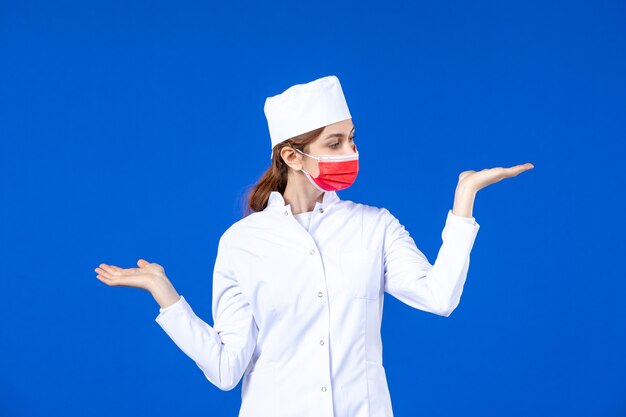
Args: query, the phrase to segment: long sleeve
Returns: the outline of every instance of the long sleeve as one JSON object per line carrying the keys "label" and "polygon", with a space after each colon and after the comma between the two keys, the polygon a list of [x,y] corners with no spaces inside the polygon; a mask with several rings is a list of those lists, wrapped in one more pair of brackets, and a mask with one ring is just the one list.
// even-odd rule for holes
{"label": "long sleeve", "polygon": [[448,215],[455,218],[470,224],[476,224],[475,218],[473,217],[465,217],[454,215],[451,209],[450,209],[448,213]]}
{"label": "long sleeve", "polygon": [[213,273],[213,298],[212,309],[214,324],[213,328],[197,316],[183,296],[174,304],[160,311],[155,320],[182,351],[194,361],[211,383],[225,391],[233,389],[239,382],[250,360],[256,345],[258,330],[250,305],[241,290],[234,275],[223,236],[219,241],[217,257]]}
{"label": "long sleeve", "polygon": [[430,264],[427,258],[417,247],[413,239],[405,228],[388,210],[384,209],[387,220],[384,242],[385,284],[385,291],[409,306],[439,315],[449,317],[453,310],[458,306],[469,267],[470,253],[480,226],[473,217],[469,218],[456,216],[449,209],[442,235],[443,242],[434,264]]}

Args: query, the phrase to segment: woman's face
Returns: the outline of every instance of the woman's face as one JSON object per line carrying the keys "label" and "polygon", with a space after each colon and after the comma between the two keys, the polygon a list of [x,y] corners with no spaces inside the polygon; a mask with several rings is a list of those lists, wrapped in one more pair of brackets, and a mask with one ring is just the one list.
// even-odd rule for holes
{"label": "woman's face", "polygon": [[[321,135],[313,142],[304,148],[304,152],[316,157],[323,155],[334,155],[351,154],[356,153],[356,145],[353,139],[355,128],[351,118],[346,120],[342,121],[326,126]],[[317,160],[298,153],[302,157],[301,160],[305,170],[315,177],[319,174],[318,162]]]}

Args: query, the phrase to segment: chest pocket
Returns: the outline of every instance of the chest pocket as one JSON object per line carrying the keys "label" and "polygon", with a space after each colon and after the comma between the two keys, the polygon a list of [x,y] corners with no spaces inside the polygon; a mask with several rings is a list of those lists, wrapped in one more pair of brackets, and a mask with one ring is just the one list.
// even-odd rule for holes
{"label": "chest pocket", "polygon": [[342,273],[342,277],[345,281],[346,288],[350,291],[354,298],[378,299],[381,286],[382,272],[381,255],[379,251],[372,249],[359,249],[340,253],[340,262]]}

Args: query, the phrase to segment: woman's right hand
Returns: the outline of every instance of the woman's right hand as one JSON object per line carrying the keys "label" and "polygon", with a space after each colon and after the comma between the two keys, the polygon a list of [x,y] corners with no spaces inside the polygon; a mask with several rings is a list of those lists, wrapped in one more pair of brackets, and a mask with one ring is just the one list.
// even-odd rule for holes
{"label": "woman's right hand", "polygon": [[113,265],[101,264],[94,271],[98,273],[97,278],[101,281],[110,286],[124,286],[144,289],[150,292],[162,308],[164,308],[176,302],[180,297],[165,274],[164,269],[161,265],[140,259],[137,264],[140,268],[132,268],[124,269]]}

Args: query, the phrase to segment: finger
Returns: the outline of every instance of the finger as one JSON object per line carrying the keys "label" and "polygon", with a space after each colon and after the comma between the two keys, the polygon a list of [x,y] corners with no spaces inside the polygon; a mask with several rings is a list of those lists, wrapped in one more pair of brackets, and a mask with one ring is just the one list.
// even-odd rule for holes
{"label": "finger", "polygon": [[113,280],[114,278],[114,277],[111,272],[101,268],[96,268],[95,271],[101,276],[109,280]]}
{"label": "finger", "polygon": [[526,164],[521,164],[511,167],[510,169],[512,168],[524,170],[534,168],[534,165],[530,163],[524,163]]}
{"label": "finger", "polygon": [[114,275],[104,270],[101,270],[98,275],[105,281],[102,281],[110,285],[121,286],[125,286],[129,282],[129,278],[124,274],[120,274]]}
{"label": "finger", "polygon": [[517,174],[533,168],[535,167],[531,164],[521,164],[516,167],[517,169]]}
{"label": "finger", "polygon": [[147,261],[143,259],[139,259],[137,262],[137,263],[140,267],[144,267],[150,264],[150,262],[147,262]]}
{"label": "finger", "polygon": [[123,268],[118,267],[113,265],[108,265],[111,269],[119,272],[123,271]]}
{"label": "finger", "polygon": [[100,269],[106,272],[111,275],[118,275],[124,271],[120,268],[114,268],[111,266],[104,264],[100,264]]}
{"label": "finger", "polygon": [[107,278],[102,275],[99,274],[95,277],[98,279],[102,282],[110,286],[111,286],[115,285],[114,281],[111,280]]}
{"label": "finger", "polygon": [[525,165],[518,165],[509,168],[505,168],[504,171],[506,177],[514,177],[518,175],[522,172],[530,168]]}
{"label": "finger", "polygon": [[128,268],[126,269],[110,265],[106,265],[104,266],[108,269],[106,270],[114,276],[130,275],[134,274],[140,271],[138,268]]}
{"label": "finger", "polygon": [[148,289],[145,277],[139,277],[137,278],[133,277],[129,277],[125,275],[115,276],[111,277],[105,273],[97,274],[98,279],[110,286],[119,286]]}

